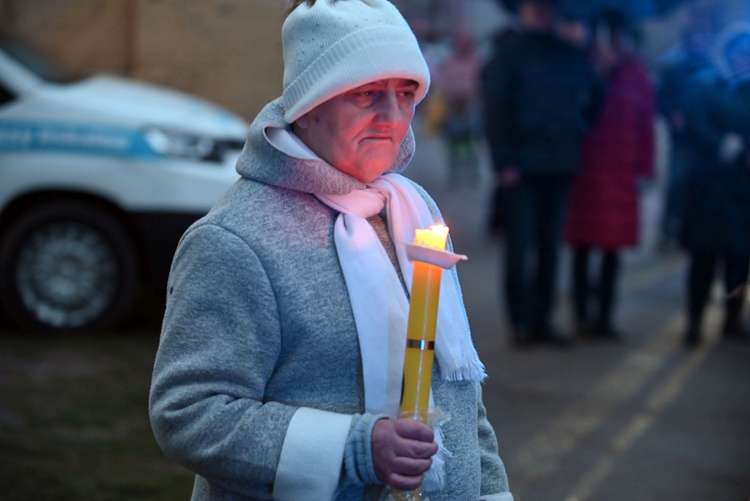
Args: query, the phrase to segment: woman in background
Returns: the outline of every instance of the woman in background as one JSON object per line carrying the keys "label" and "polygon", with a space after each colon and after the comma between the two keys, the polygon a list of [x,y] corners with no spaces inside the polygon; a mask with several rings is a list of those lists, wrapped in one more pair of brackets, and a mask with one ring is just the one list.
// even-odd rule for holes
{"label": "woman in background", "polygon": [[[654,123],[656,111],[655,92],[647,69],[634,52],[634,43],[630,22],[618,11],[607,11],[598,18],[593,35],[593,55],[595,65],[606,82],[606,93],[601,111],[594,121],[590,132],[583,140],[582,165],[573,186],[564,236],[573,249],[573,294],[577,335],[584,337],[615,339],[619,336],[612,322],[620,263],[620,249],[638,244],[639,238],[639,179],[654,177]],[[593,288],[590,276],[590,258],[595,250],[602,255],[597,285]],[[592,317],[589,303],[595,290],[597,310]]]}

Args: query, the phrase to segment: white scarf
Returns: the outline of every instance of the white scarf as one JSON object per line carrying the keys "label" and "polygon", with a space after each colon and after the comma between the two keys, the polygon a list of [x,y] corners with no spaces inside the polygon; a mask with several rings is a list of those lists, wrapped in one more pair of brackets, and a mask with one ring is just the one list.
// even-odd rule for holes
{"label": "white scarf", "polygon": [[[385,205],[390,234],[394,243],[404,281],[410,291],[413,266],[407,257],[403,242],[412,242],[416,229],[429,227],[436,222],[422,198],[405,177],[396,174],[387,174],[368,185],[367,189],[355,191],[345,195],[315,195],[325,204],[341,213],[335,224],[334,235],[336,247],[350,296],[363,357],[366,410],[370,412],[383,412],[393,417],[397,416],[400,402],[409,307],[400,279],[378,237],[366,218],[379,214]],[[483,380],[484,369],[473,346],[459,290],[450,271],[442,274],[435,345],[435,352],[443,380]]]}
{"label": "white scarf", "polygon": [[[385,207],[390,235],[393,242],[404,281],[410,292],[413,266],[407,257],[403,243],[413,242],[415,230],[433,226],[435,220],[425,201],[406,178],[398,174],[386,174],[364,188],[344,195],[315,194],[320,201],[339,212],[334,229],[334,240],[351,301],[362,357],[366,412],[397,417],[399,413],[406,343],[409,303],[398,275],[375,231],[366,219],[379,214]],[[487,375],[473,345],[457,279],[451,271],[443,271],[441,281],[435,347],[435,352],[442,379],[482,381]],[[288,131],[267,129],[266,134],[270,143],[285,153],[301,158],[316,156]],[[451,454],[443,448],[439,431],[435,437],[441,449],[433,459],[433,466],[426,476],[425,485],[430,490],[443,485],[443,456]],[[434,405],[430,394],[430,405]]]}
{"label": "white scarf", "polygon": [[[335,223],[334,236],[337,251],[349,293],[362,354],[366,412],[384,413],[393,418],[399,415],[409,309],[409,302],[396,271],[378,237],[366,218],[379,214],[385,205],[390,235],[395,245],[398,260],[406,286],[411,290],[413,264],[407,258],[403,243],[412,241],[416,229],[429,227],[435,223],[432,215],[421,197],[405,178],[397,174],[387,174],[368,185],[367,189],[355,191],[345,195],[316,195],[320,200],[340,213]],[[472,344],[468,324],[457,284],[450,272],[444,272],[441,278],[435,350],[442,379],[451,380],[482,380],[485,376],[484,369]],[[433,458],[433,465],[424,478],[427,490],[440,489],[444,484],[444,460],[452,454],[443,447],[442,430],[438,428],[435,435],[440,450]],[[432,391],[429,406],[434,407]]]}

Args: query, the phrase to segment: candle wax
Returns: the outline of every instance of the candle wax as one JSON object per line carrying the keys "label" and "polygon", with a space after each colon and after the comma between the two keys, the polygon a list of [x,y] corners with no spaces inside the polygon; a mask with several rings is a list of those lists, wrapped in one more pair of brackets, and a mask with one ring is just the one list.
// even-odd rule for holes
{"label": "candle wax", "polygon": [[401,408],[401,417],[411,417],[423,422],[427,421],[434,351],[434,345],[436,330],[437,312],[442,268],[427,263],[415,262],[414,267],[407,335],[407,345],[404,366],[404,384]]}

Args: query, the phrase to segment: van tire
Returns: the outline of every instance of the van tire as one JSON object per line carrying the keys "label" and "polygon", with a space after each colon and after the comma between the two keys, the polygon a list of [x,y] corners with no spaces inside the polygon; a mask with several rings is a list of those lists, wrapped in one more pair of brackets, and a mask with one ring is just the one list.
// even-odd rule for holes
{"label": "van tire", "polygon": [[24,329],[47,331],[70,331],[113,327],[128,310],[134,298],[138,283],[138,262],[135,247],[125,227],[115,215],[101,206],[78,200],[59,200],[35,206],[15,220],[0,241],[0,299],[9,318]]}

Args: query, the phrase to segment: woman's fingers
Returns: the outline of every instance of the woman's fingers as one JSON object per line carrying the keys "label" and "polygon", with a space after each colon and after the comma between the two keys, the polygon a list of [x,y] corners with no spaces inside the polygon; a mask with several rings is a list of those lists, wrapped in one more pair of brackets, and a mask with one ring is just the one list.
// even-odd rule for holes
{"label": "woman's fingers", "polygon": [[376,422],[372,435],[373,461],[377,475],[384,482],[400,490],[412,490],[421,485],[424,473],[431,467],[432,463],[431,457],[437,452],[438,447],[434,440],[434,432],[430,427],[422,423],[409,419],[400,419],[396,420],[384,419]]}

